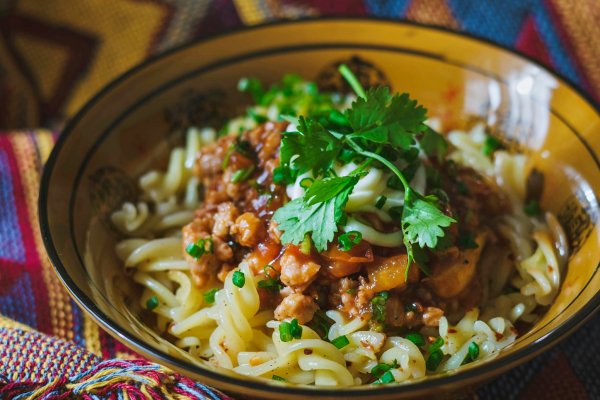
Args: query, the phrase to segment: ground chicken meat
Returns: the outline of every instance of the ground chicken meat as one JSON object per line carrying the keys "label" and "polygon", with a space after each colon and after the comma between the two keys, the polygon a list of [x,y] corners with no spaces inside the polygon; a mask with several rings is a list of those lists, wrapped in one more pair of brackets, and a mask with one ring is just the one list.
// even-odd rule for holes
{"label": "ground chicken meat", "polygon": [[274,314],[276,319],[281,321],[287,318],[296,318],[300,324],[304,324],[312,320],[314,314],[318,308],[318,306],[314,301],[312,297],[298,293],[292,293],[283,299],[283,300],[275,310]]}
{"label": "ground chicken meat", "polygon": [[316,277],[321,267],[309,257],[300,252],[296,246],[288,246],[285,251],[280,260],[281,270],[281,274],[280,279],[285,285],[302,290],[308,286]]}
{"label": "ground chicken meat", "polygon": [[444,315],[444,311],[439,308],[435,307],[427,307],[424,312],[422,318],[424,325],[432,327],[436,327],[439,326],[439,322],[440,318]]}
{"label": "ground chicken meat", "polygon": [[254,214],[250,212],[246,212],[238,217],[233,225],[231,226],[230,233],[239,244],[246,247],[255,247],[266,235],[266,230],[264,222]]}
{"label": "ground chicken meat", "polygon": [[195,243],[200,239],[206,239],[210,237],[209,233],[203,230],[203,224],[196,221],[194,221],[182,228],[182,236],[183,252],[185,255],[186,260],[191,267],[191,273],[193,281],[197,287],[203,287],[214,273],[218,267],[219,263],[216,254],[208,252],[196,259],[191,256],[185,251],[188,245]]}
{"label": "ground chicken meat", "polygon": [[239,215],[239,211],[232,202],[220,203],[217,208],[217,212],[214,217],[213,234],[214,235],[222,238],[226,238],[228,236],[230,229]]}

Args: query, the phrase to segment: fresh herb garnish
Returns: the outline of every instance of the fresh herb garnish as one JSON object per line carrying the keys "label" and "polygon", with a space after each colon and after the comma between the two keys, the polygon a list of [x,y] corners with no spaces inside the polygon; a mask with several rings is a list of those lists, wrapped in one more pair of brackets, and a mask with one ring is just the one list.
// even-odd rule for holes
{"label": "fresh herb garnish", "polygon": [[338,237],[339,248],[343,251],[348,251],[352,249],[352,248],[360,243],[362,239],[362,234],[357,231],[350,231],[343,234]]}
{"label": "fresh herb garnish", "polygon": [[294,339],[300,339],[302,336],[302,328],[299,324],[297,319],[292,319],[290,322],[284,321],[280,323],[279,327],[280,339],[284,342],[288,342]]}
{"label": "fresh herb garnish", "polygon": [[233,284],[237,287],[239,288],[243,288],[245,284],[245,275],[243,272],[239,271],[235,271],[233,274],[232,279]]}
{"label": "fresh herb garnish", "polygon": [[280,376],[276,375],[272,375],[272,380],[284,382],[286,382],[288,381],[284,378]]}
{"label": "fresh herb garnish", "polygon": [[475,342],[471,342],[469,345],[468,349],[468,353],[464,360],[463,359],[462,365],[469,363],[475,360],[479,357],[480,351],[479,345]]}
{"label": "fresh herb garnish", "polygon": [[438,350],[435,351],[431,353],[426,361],[426,366],[427,370],[432,371],[432,372],[437,370],[444,356],[442,351],[438,349]]}
{"label": "fresh herb garnish", "polygon": [[411,332],[407,334],[406,334],[405,338],[413,343],[418,347],[421,347],[425,345],[425,340],[421,334],[417,332]]}
{"label": "fresh herb garnish", "polygon": [[204,302],[207,304],[213,304],[215,301],[215,295],[218,291],[220,289],[214,288],[204,293],[203,296]]}
{"label": "fresh herb garnish", "polygon": [[378,197],[375,204],[375,207],[379,209],[382,209],[385,204],[387,200],[387,197],[383,195],[382,195]]}
{"label": "fresh herb garnish", "polygon": [[153,310],[157,308],[159,304],[159,302],[157,296],[151,296],[146,302],[146,308],[149,310]]}
{"label": "fresh herb garnish", "polygon": [[[300,117],[298,121],[298,132],[288,132],[283,135],[280,154],[281,167],[301,173],[311,171],[315,179],[303,197],[295,199],[276,211],[273,218],[282,232],[282,243],[299,244],[309,233],[318,252],[325,250],[338,230],[338,224],[343,225],[345,218],[344,207],[364,168],[370,162],[381,164],[392,172],[394,179],[387,182],[404,191],[404,206],[399,220],[408,254],[408,262],[405,271],[407,276],[411,264],[424,248],[434,249],[439,238],[445,234],[443,229],[456,221],[441,211],[436,197],[419,194],[411,187],[406,174],[414,174],[418,160],[418,145],[431,157],[443,158],[447,149],[444,139],[425,124],[427,110],[406,94],[391,94],[387,87],[375,87],[365,91],[347,66],[341,65],[340,71],[359,97],[344,114],[350,127],[342,133],[325,128],[321,120]],[[367,161],[349,176],[330,177],[335,160],[339,155],[348,157],[349,151],[353,158],[359,157]],[[385,155],[396,153],[410,163],[404,173]],[[278,179],[284,180],[285,174],[279,172]],[[417,264],[428,274],[425,265]]]}
{"label": "fresh herb garnish", "polygon": [[349,339],[345,336],[339,336],[331,341],[331,342],[336,348],[341,349],[348,345],[350,343]]}
{"label": "fresh herb garnish", "polygon": [[232,174],[231,181],[233,183],[239,183],[243,182],[248,179],[254,170],[254,166],[251,166],[246,168],[240,169],[236,171]]}
{"label": "fresh herb garnish", "polygon": [[444,344],[444,339],[440,336],[429,346],[428,351],[430,353],[432,353],[440,349]]}
{"label": "fresh herb garnish", "polygon": [[385,322],[386,314],[385,309],[386,311],[386,304],[389,297],[389,292],[385,291],[377,293],[371,300],[372,316],[373,321],[381,323]]}
{"label": "fresh herb garnish", "polygon": [[[264,274],[267,279],[259,281],[258,280],[257,287],[265,289],[271,292],[276,293],[280,291],[284,287],[280,281],[279,274],[272,265],[268,265],[263,268]],[[269,268],[273,271],[275,276],[269,272]]]}
{"label": "fresh herb garnish", "polygon": [[484,142],[482,149],[483,154],[487,156],[488,156],[492,155],[495,151],[501,148],[502,148],[502,143],[500,140],[493,136],[487,136]]}
{"label": "fresh herb garnish", "polygon": [[[396,359],[390,364],[384,363],[380,363],[373,367],[370,371],[372,375],[380,380],[387,373],[392,369],[398,368],[399,365]],[[375,383],[390,383],[388,382],[376,381]],[[393,374],[392,376],[392,382],[393,380]]]}
{"label": "fresh herb garnish", "polygon": [[187,254],[197,260],[205,254],[210,253],[210,254],[214,253],[214,243],[212,237],[198,239],[195,243],[191,243],[187,245],[185,250]]}

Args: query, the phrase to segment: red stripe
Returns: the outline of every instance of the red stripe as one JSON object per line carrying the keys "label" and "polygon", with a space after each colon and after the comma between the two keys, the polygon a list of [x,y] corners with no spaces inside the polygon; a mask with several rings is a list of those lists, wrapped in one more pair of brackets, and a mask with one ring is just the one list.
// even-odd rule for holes
{"label": "red stripe", "polygon": [[0,138],[0,148],[4,150],[7,157],[10,172],[12,177],[13,191],[16,213],[23,244],[25,248],[25,261],[24,265],[12,267],[24,269],[29,274],[32,286],[34,299],[37,325],[36,329],[42,332],[52,333],[52,327],[50,321],[50,313],[48,301],[48,290],[43,279],[42,273],[42,269],[34,238],[34,233],[30,225],[38,222],[28,213],[25,192],[13,147],[7,135],[2,135]]}

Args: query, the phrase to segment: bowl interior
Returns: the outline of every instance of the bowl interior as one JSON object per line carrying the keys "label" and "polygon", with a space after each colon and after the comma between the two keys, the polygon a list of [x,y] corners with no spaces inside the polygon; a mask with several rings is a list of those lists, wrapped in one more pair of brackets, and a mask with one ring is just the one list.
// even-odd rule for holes
{"label": "bowl interior", "polygon": [[167,54],[124,75],[89,103],[74,119],[60,139],[45,171],[40,200],[40,214],[43,236],[51,258],[69,291],[104,327],[130,347],[155,360],[225,390],[279,399],[282,393],[298,397],[310,394],[335,395],[326,389],[293,389],[251,381],[246,382],[191,364],[180,352],[152,333],[128,305],[134,297],[112,248],[117,237],[107,218],[124,200],[133,200],[137,192],[137,177],[149,169],[165,169],[170,148],[182,141],[184,128],[190,124],[216,125],[243,108],[248,99],[236,92],[237,81],[244,76],[254,76],[269,83],[292,71],[334,90],[343,90],[343,83],[335,74],[335,65],[342,61],[358,66],[362,77],[369,82],[390,84],[395,90],[409,92],[429,109],[429,115],[440,118],[446,128],[467,126],[474,118],[487,122],[493,130],[530,155],[532,164],[545,175],[542,207],[555,213],[566,231],[572,253],[559,297],[535,327],[490,362],[465,367],[458,372],[399,387],[363,388],[336,391],[335,396],[364,396],[364,390],[382,398],[423,395],[434,389],[440,394],[486,379],[542,351],[583,321],[598,304],[600,245],[597,194],[600,190],[600,114],[588,101],[563,80],[526,59],[482,41],[427,27],[380,21],[340,19],[277,24],[216,37]]}

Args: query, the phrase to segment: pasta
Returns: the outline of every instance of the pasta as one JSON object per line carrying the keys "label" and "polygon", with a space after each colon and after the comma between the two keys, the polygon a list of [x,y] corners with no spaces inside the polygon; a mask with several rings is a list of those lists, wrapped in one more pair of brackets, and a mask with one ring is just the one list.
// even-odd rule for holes
{"label": "pasta", "polygon": [[[533,325],[558,294],[568,255],[565,234],[552,213],[531,212],[527,191],[528,156],[493,147],[482,123],[465,130],[452,130],[442,139],[437,138],[437,161],[424,137],[442,124],[431,118],[411,145],[385,158],[387,144],[365,150],[358,144],[339,150],[328,164],[319,159],[341,143],[341,134],[331,127],[331,136],[304,143],[305,148],[326,142],[310,168],[291,174],[292,166],[301,164],[302,146],[289,144],[314,130],[325,129],[301,118],[289,125],[281,115],[329,115],[341,129],[353,129],[352,113],[342,114],[343,109],[359,107],[353,97],[319,94],[313,84],[292,76],[268,91],[252,93],[264,96],[261,104],[249,108],[247,115],[230,120],[219,138],[215,129],[187,129],[185,145],[172,150],[164,171],[151,171],[139,177],[140,197],[114,211],[110,219],[124,238],[114,248],[130,278],[140,287],[139,306],[152,314],[154,330],[193,361],[230,370],[242,376],[306,385],[339,386],[412,382],[437,372],[454,370],[464,364],[490,358],[518,339],[517,323]],[[423,215],[413,209],[416,202],[426,203],[428,213],[437,213],[438,228],[421,238],[410,230]],[[289,226],[306,221],[318,214],[311,228],[298,236]],[[280,210],[304,203],[285,220]],[[320,237],[314,231],[325,228],[333,220],[332,231]],[[243,90],[258,90],[259,86],[242,81]]]}

